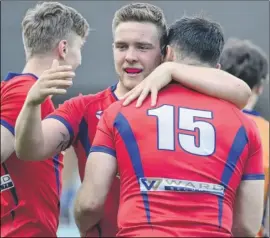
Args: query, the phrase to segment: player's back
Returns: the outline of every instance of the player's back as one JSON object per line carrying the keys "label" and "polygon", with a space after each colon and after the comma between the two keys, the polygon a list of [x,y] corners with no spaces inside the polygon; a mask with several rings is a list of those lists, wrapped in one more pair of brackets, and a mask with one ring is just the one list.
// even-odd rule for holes
{"label": "player's back", "polygon": [[[60,205],[59,202],[61,186],[62,155],[58,155],[45,161],[31,162],[19,160],[14,152],[5,162],[1,164],[1,234],[3,237],[8,236],[17,236],[21,235],[34,236],[55,236],[57,230]],[[37,79],[34,75],[28,74],[9,74],[5,81],[1,81],[1,125],[5,127],[14,135],[14,129],[16,120],[25,100],[27,93]],[[49,97],[41,106],[42,119],[54,110],[53,103]]]}
{"label": "player's back", "polygon": [[139,110],[133,104],[128,107],[121,107],[114,120],[115,134],[115,144],[121,181],[120,207],[118,216],[119,236],[177,236],[181,237],[198,236],[212,236],[221,237],[231,236],[233,209],[236,190],[243,178],[249,179],[250,174],[243,177],[245,167],[252,144],[248,138],[252,138],[253,134],[251,122],[238,110],[231,104],[176,85],[171,85],[160,92],[157,107],[150,108],[149,98]]}

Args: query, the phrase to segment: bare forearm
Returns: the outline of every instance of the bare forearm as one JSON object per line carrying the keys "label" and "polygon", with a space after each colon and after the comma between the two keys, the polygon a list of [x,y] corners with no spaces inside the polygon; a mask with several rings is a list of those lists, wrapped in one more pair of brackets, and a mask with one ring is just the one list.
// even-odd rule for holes
{"label": "bare forearm", "polygon": [[102,216],[102,209],[101,207],[97,209],[95,201],[91,202],[91,197],[85,195],[81,188],[78,192],[77,199],[76,198],[75,204],[74,215],[76,224],[81,233],[85,233],[90,230],[98,223]]}
{"label": "bare forearm", "polygon": [[172,78],[176,81],[187,87],[191,88],[199,92],[228,101],[234,104],[241,109],[245,106],[251,94],[251,90],[246,83],[230,74],[224,71],[217,69],[205,67],[199,67],[187,65],[172,62],[168,62],[168,66],[170,70]]}
{"label": "bare forearm", "polygon": [[75,221],[78,228],[81,233],[85,233],[90,230],[100,221],[102,214],[101,212],[94,212],[77,210],[75,213]]}
{"label": "bare forearm", "polygon": [[44,140],[43,135],[41,123],[41,106],[39,105],[37,106],[26,104],[25,103],[22,109],[17,120],[15,128],[15,148],[17,155],[20,159],[27,160],[38,160],[43,159]]}
{"label": "bare forearm", "polygon": [[232,231],[233,237],[256,237],[257,234],[259,230],[259,228],[257,229],[253,229],[250,227],[247,228],[240,225],[236,225],[238,226],[233,226]]}

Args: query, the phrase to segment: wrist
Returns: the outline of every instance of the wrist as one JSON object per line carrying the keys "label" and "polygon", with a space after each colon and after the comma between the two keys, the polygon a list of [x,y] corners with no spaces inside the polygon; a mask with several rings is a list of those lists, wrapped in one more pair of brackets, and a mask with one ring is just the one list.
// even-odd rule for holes
{"label": "wrist", "polygon": [[164,71],[171,77],[172,77],[174,70],[175,67],[174,62],[165,62],[163,63],[159,66],[163,68],[163,72]]}
{"label": "wrist", "polygon": [[40,103],[33,101],[32,101],[27,98],[26,97],[25,105],[26,107],[31,108],[35,108],[39,106],[40,104]]}
{"label": "wrist", "polygon": [[179,83],[181,83],[183,75],[184,70],[185,70],[183,66],[184,66],[183,64],[174,62],[166,62],[166,67],[172,79],[172,80],[176,80]]}

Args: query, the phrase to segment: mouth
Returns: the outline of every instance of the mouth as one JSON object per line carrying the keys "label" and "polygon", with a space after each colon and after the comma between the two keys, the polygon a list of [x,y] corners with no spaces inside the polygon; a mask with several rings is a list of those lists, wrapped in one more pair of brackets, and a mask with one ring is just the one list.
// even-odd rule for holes
{"label": "mouth", "polygon": [[138,68],[125,68],[124,71],[129,75],[136,75],[140,74],[143,70]]}

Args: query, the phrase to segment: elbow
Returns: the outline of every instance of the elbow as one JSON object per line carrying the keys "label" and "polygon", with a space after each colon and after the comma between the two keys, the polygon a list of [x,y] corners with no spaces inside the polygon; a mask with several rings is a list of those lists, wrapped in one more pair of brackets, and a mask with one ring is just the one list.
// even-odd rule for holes
{"label": "elbow", "polygon": [[48,158],[43,155],[42,143],[39,143],[41,142],[36,140],[34,143],[33,141],[18,137],[19,136],[15,136],[15,152],[18,159],[25,161],[37,161],[46,160],[44,159]]}
{"label": "elbow", "polygon": [[6,153],[2,148],[1,150],[1,164],[7,160],[11,153]]}
{"label": "elbow", "polygon": [[[33,153],[28,153],[28,150],[20,144],[19,140],[16,140],[15,138],[15,152],[18,159],[25,161],[32,161],[36,160],[37,156],[34,157],[32,154]],[[33,151],[35,151],[34,148]]]}
{"label": "elbow", "polygon": [[15,129],[15,133],[14,148],[17,158],[21,160],[27,160],[30,158],[26,156],[25,157],[25,152],[23,142],[22,144],[23,140],[20,138],[19,133],[20,135],[18,128],[17,124],[16,123]]}
{"label": "elbow", "polygon": [[79,200],[76,201],[74,212],[75,221],[80,231],[85,232],[90,229],[101,219],[102,213],[102,207],[98,202],[94,201],[83,201],[79,199]]}
{"label": "elbow", "polygon": [[24,154],[25,153],[19,150],[15,150],[16,155],[19,160],[28,161],[32,161],[31,157],[29,156],[27,156]]}
{"label": "elbow", "polygon": [[25,155],[25,151],[23,150],[23,146],[20,145],[20,141],[15,137],[15,152],[18,159],[23,160],[29,160],[30,157],[29,157]]}
{"label": "elbow", "polygon": [[102,204],[96,199],[90,200],[90,199],[87,201],[85,201],[80,204],[80,212],[83,214],[94,214],[99,213],[102,209]]}
{"label": "elbow", "polygon": [[237,88],[235,89],[237,89],[235,93],[239,96],[239,101],[238,105],[237,105],[239,109],[243,109],[247,104],[252,94],[252,92],[250,88],[245,82],[241,81]]}
{"label": "elbow", "polygon": [[254,222],[254,221],[244,224],[235,224],[233,231],[233,235],[236,237],[256,237],[260,229],[261,223],[259,220]]}

